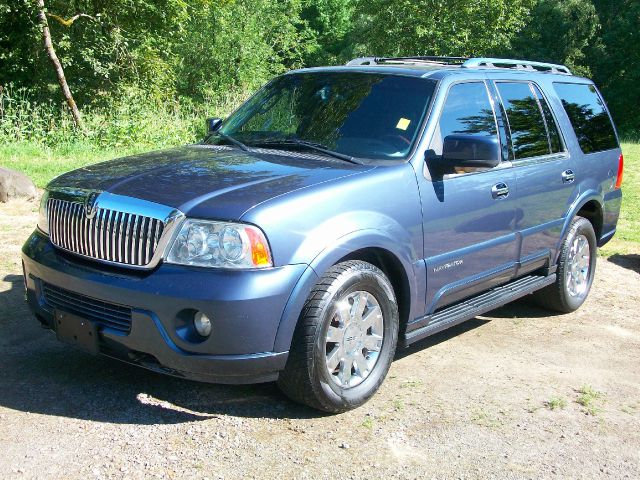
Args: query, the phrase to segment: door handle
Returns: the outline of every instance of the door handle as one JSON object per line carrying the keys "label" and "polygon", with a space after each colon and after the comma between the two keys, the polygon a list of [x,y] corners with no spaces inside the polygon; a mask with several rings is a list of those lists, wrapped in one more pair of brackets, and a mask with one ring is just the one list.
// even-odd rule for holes
{"label": "door handle", "polygon": [[562,179],[563,183],[573,183],[575,179],[575,175],[573,171],[570,169],[566,170],[562,173]]}
{"label": "door handle", "polygon": [[506,198],[509,194],[509,189],[507,184],[501,182],[497,184],[492,187],[492,195],[494,199],[501,199]]}

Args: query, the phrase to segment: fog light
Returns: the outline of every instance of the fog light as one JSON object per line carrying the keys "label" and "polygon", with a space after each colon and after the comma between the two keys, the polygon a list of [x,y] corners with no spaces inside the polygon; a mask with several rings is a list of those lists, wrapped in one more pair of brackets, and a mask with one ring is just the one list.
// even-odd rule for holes
{"label": "fog light", "polygon": [[199,311],[194,314],[193,320],[194,328],[201,336],[206,337],[210,335],[212,328],[210,319],[202,312]]}

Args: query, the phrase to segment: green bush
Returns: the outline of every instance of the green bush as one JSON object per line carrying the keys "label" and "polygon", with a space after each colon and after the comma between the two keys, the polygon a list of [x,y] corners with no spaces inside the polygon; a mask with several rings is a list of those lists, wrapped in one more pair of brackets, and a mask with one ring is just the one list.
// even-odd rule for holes
{"label": "green bush", "polygon": [[87,130],[85,135],[76,129],[64,103],[40,102],[32,100],[25,89],[8,87],[0,95],[0,145],[24,142],[55,148],[71,145],[85,144],[97,148],[130,148],[143,149],[158,148],[194,142],[204,135],[206,116],[226,116],[247,97],[248,92],[237,91],[199,103],[185,97],[161,102],[149,94],[137,88],[129,87],[116,97],[110,106],[94,106],[83,109],[82,114]]}

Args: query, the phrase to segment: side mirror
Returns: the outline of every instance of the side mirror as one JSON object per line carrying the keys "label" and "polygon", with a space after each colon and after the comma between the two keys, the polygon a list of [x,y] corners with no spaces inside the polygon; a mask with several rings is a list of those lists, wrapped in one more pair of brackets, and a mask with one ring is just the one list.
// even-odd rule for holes
{"label": "side mirror", "polygon": [[443,142],[443,152],[441,161],[441,165],[446,168],[463,167],[488,168],[492,168],[496,166],[500,163],[501,153],[499,142],[497,136],[480,136],[459,134],[446,136]]}
{"label": "side mirror", "polygon": [[210,134],[215,132],[219,129],[222,124],[222,119],[220,118],[215,117],[213,118],[206,118],[207,133]]}

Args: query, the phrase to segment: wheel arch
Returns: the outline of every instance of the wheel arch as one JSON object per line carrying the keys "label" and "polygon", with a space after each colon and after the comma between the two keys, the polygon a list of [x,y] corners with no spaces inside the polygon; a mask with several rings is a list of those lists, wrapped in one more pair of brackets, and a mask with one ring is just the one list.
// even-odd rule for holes
{"label": "wheel arch", "polygon": [[274,351],[285,351],[289,349],[295,328],[305,302],[312,289],[328,269],[340,262],[350,260],[359,260],[366,261],[381,269],[389,279],[393,287],[398,304],[400,319],[400,332],[413,313],[417,294],[424,285],[420,283],[419,278],[427,279],[423,272],[416,272],[415,267],[421,263],[415,261],[414,256],[407,244],[388,237],[378,230],[361,230],[342,237],[338,243],[318,254],[305,271],[291,294],[283,313],[274,344]]}
{"label": "wheel arch", "polygon": [[586,192],[573,203],[566,216],[558,244],[556,250],[556,261],[560,252],[560,248],[569,230],[571,223],[576,216],[580,216],[586,218],[593,226],[597,241],[599,242],[602,234],[604,219],[604,207],[602,197],[595,192]]}

